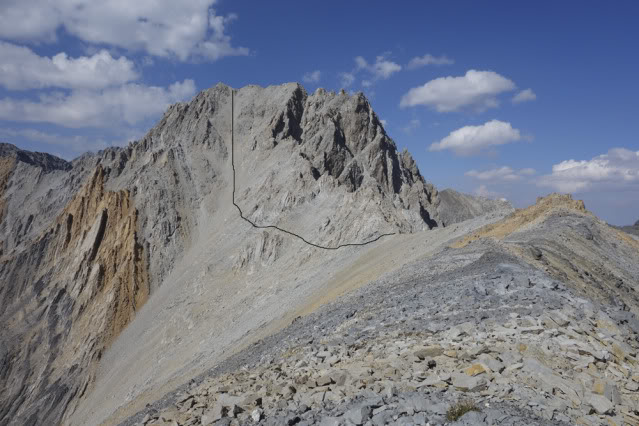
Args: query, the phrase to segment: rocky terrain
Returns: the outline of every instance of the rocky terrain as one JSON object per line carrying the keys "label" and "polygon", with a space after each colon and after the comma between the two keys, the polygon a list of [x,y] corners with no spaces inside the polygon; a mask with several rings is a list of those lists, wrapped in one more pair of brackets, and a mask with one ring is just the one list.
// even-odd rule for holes
{"label": "rocky terrain", "polygon": [[[392,273],[294,323],[282,332],[261,342],[129,419],[125,424],[319,424],[334,425],[367,424],[445,424],[448,409],[460,401],[472,401],[479,411],[464,415],[456,424],[635,424],[639,423],[638,328],[637,277],[639,273],[637,244],[586,212],[582,204],[563,196],[552,196],[455,242],[454,246]],[[610,284],[621,292],[619,298],[599,299],[585,283],[566,279],[560,262],[569,262],[577,275],[606,295]],[[594,253],[580,252],[571,240],[593,241],[600,251]],[[615,264],[601,256],[618,250],[628,256]]]}
{"label": "rocky terrain", "polygon": [[[0,143],[0,320],[0,424],[443,424],[451,407],[462,401],[472,408],[456,424],[636,424],[639,418],[637,362],[639,298],[639,240],[596,219],[580,201],[556,194],[538,200],[534,206],[516,212],[510,204],[437,189],[425,180],[409,153],[398,151],[364,96],[318,90],[310,95],[299,84],[238,89],[234,97],[234,147],[231,143],[231,87],[220,84],[170,108],[142,140],[68,161]],[[276,225],[325,246],[367,241],[387,233],[397,233],[365,246],[323,251],[273,229],[259,230],[242,220],[232,203],[232,191],[245,216],[258,225]],[[235,175],[230,164],[233,148]]]}

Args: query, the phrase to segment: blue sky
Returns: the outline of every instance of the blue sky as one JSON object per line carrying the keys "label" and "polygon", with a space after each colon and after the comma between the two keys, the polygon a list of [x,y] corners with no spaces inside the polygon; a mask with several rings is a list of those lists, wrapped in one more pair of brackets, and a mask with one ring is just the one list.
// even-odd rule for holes
{"label": "blue sky", "polygon": [[195,0],[169,1],[8,0],[0,4],[0,139],[27,149],[50,152],[66,158],[139,138],[155,123],[169,103],[190,99],[194,94],[221,81],[235,87],[299,81],[311,92],[317,88],[365,92],[395,143],[413,153],[424,176],[438,186],[493,197],[506,197],[519,208],[552,191],[570,192],[585,201],[588,208],[610,223],[623,224],[639,220],[639,48],[639,5],[635,2],[399,2],[267,2]]}

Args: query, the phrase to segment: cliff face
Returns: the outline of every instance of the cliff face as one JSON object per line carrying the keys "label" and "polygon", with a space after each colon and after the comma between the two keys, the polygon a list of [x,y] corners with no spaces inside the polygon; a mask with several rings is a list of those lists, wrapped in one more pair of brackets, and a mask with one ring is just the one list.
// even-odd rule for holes
{"label": "cliff face", "polygon": [[[388,136],[366,98],[361,94],[350,96],[344,93],[325,92],[322,88],[309,96],[298,84],[263,89],[251,86],[240,90],[235,96],[236,125],[235,142],[236,168],[238,175],[236,200],[256,223],[286,225],[322,243],[330,245],[365,240],[385,232],[412,232],[437,226],[439,220],[437,210],[438,201],[436,189],[423,178],[408,152],[399,153],[394,142]],[[208,92],[202,94],[204,103]]]}
{"label": "cliff face", "polygon": [[90,389],[95,369],[103,351],[133,317],[136,310],[147,300],[149,289],[147,271],[142,248],[136,236],[137,214],[128,191],[111,192],[104,189],[105,174],[101,167],[97,167],[89,180],[46,230],[27,244],[25,250],[8,253],[0,257],[0,305],[4,308],[0,317],[3,325],[0,335],[3,351],[0,355],[0,378],[3,389],[0,411],[2,423],[26,424],[58,419],[73,405],[74,398],[79,398]]}

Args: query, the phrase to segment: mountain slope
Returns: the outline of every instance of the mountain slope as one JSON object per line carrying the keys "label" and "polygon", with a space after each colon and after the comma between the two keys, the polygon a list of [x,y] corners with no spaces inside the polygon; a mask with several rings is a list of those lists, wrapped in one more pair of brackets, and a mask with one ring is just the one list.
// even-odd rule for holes
{"label": "mountain slope", "polygon": [[[228,413],[229,393],[208,381],[199,389],[196,384],[223,371],[237,398],[247,389],[232,387],[245,378],[241,365],[260,375],[265,423],[278,424],[304,414],[313,422],[328,416],[344,420],[344,410],[361,410],[361,400],[387,389],[387,399],[370,405],[407,421],[441,420],[441,408],[461,397],[469,366],[482,377],[471,379],[500,400],[490,416],[518,421],[599,422],[637,414],[637,400],[619,389],[633,389],[632,369],[636,367],[639,258],[638,240],[603,223],[570,198],[553,194],[527,209],[512,211],[510,204],[471,197],[451,191],[439,192],[423,178],[409,153],[399,153],[364,96],[318,90],[310,95],[297,83],[266,87],[248,86],[235,92],[233,146],[231,142],[231,87],[220,84],[197,95],[191,102],[173,105],[145,137],[124,147],[84,155],[70,162],[44,154],[25,152],[5,143],[0,147],[0,319],[5,326],[0,332],[0,422],[10,424],[114,424],[140,420],[175,403],[185,421],[202,422],[206,408]],[[369,245],[324,251],[273,229],[256,229],[241,218],[232,203],[232,193],[245,215],[258,225],[276,225],[326,246],[366,241],[386,233],[397,233]],[[353,381],[318,385],[330,366],[316,360],[317,351],[345,357],[342,365],[353,364]],[[436,352],[437,380],[408,352],[437,344],[449,354]],[[490,361],[481,373],[475,365],[483,354],[517,366],[504,374]],[[289,388],[283,401],[283,376],[301,380],[297,400]],[[415,401],[423,390],[441,390],[416,411]],[[559,347],[570,362],[553,364],[552,348]],[[440,407],[436,413],[422,410],[425,404]],[[176,388],[195,396],[177,396]],[[249,421],[247,412],[234,421]]]}
{"label": "mountain slope", "polygon": [[[255,231],[240,219],[231,204],[231,88],[221,84],[197,95],[191,102],[173,105],[143,139],[127,146],[84,155],[69,163],[49,155],[22,151],[8,144],[0,145],[0,295],[3,325],[0,380],[3,387],[0,414],[3,423],[52,423],[99,406],[105,417],[122,404],[158,384],[169,382],[218,360],[233,345],[242,345],[253,330],[268,326],[275,330],[296,310],[308,305],[320,293],[338,284],[324,271],[339,270],[355,262],[357,251],[327,254],[273,232]],[[236,200],[250,219],[259,224],[276,224],[324,246],[366,241],[388,232],[408,233],[433,228],[439,224],[437,190],[423,178],[409,153],[399,153],[364,96],[318,90],[309,96],[299,84],[266,87],[246,86],[235,93],[235,132]],[[135,341],[157,360],[171,359],[171,365],[159,375],[131,343]],[[383,272],[380,263],[348,285],[359,285]],[[106,391],[118,394],[110,405],[101,399]],[[109,377],[119,377],[122,393],[110,385]],[[290,275],[298,267],[305,271],[304,277]],[[220,324],[212,336],[208,324]],[[125,373],[134,366],[136,374]]]}
{"label": "mountain slope", "polygon": [[[639,316],[639,246],[636,240],[612,228],[586,211],[583,203],[554,193],[490,225],[467,228],[461,237],[449,239],[450,247],[441,247],[384,275],[369,284],[296,321],[277,334],[256,343],[124,421],[122,425],[219,420],[219,424],[288,424],[391,424],[516,425],[525,424],[568,425],[637,424],[639,420]],[[389,239],[380,243],[381,250],[408,255],[418,240],[420,247],[457,227],[467,226],[468,222],[410,237],[397,247]],[[469,401],[476,409],[455,422],[446,421],[447,411],[460,401]]]}

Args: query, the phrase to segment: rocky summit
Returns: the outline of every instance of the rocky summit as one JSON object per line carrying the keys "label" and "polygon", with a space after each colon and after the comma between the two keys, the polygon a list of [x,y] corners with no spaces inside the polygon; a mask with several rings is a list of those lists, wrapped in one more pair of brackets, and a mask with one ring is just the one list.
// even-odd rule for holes
{"label": "rocky summit", "polygon": [[438,190],[424,178],[408,151],[400,152],[364,96],[318,90],[311,94],[295,83],[268,87],[248,86],[236,90],[221,84],[200,93],[189,102],[174,104],[142,140],[66,161],[47,154],[27,152],[5,143],[0,148],[0,424],[129,425],[329,425],[444,424],[467,425],[562,424],[607,425],[639,424],[639,239],[630,227],[619,229],[609,226],[568,195],[551,194],[527,208],[515,210],[508,202]]}

